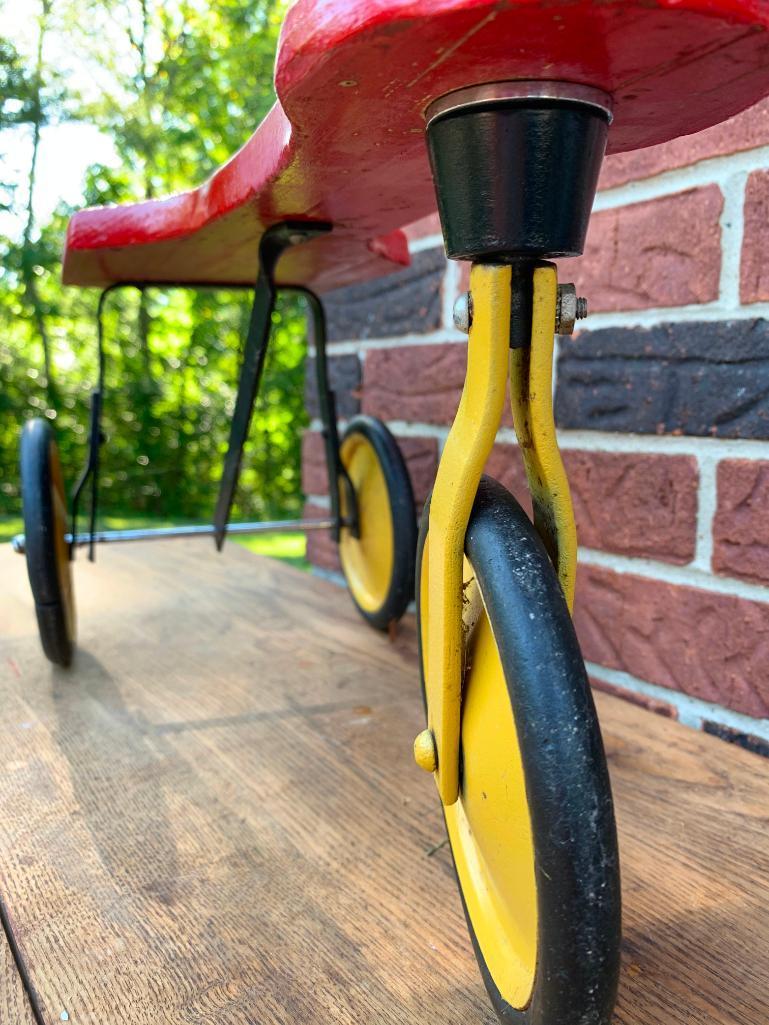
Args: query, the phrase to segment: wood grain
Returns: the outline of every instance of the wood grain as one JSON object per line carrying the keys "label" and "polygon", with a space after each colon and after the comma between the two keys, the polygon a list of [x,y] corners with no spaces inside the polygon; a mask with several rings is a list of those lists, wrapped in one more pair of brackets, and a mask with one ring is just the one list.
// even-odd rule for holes
{"label": "wood grain", "polygon": [[[466,934],[447,849],[427,854],[444,836],[432,782],[413,766],[410,743],[421,725],[413,623],[406,623],[394,643],[366,628],[341,589],[228,544],[221,558],[203,541],[104,548],[95,567],[80,560],[75,570],[80,612],[80,649],[71,672],[50,668],[40,653],[21,558],[0,552],[0,822],[0,890],[12,914],[14,934],[47,1022],[57,1022],[65,1009],[73,1025],[352,1023],[492,1023]],[[598,695],[617,802],[623,859],[626,935],[617,1025],[764,1025],[769,1019],[769,836],[769,762],[609,697]]]}

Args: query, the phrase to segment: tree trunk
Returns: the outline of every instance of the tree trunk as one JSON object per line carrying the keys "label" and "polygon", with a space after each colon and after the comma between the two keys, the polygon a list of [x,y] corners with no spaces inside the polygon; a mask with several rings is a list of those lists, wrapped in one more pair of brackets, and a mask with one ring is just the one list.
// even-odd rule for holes
{"label": "tree trunk", "polygon": [[32,244],[35,224],[34,211],[34,197],[43,118],[42,90],[43,86],[43,48],[51,6],[51,0],[42,0],[37,43],[32,116],[33,141],[28,182],[28,193],[26,219],[22,242],[21,265],[25,299],[31,311],[33,323],[42,344],[45,382],[49,405],[55,406],[55,384],[53,376],[50,339],[47,328],[45,308],[39,290],[35,270],[35,252]]}

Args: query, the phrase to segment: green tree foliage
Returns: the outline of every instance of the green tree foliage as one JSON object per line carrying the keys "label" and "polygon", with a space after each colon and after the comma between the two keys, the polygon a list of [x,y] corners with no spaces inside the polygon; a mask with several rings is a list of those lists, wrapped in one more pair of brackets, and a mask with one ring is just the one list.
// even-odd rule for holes
{"label": "green tree foliage", "polygon": [[[96,292],[60,286],[60,257],[69,211],[61,205],[47,223],[38,226],[34,218],[35,163],[44,126],[67,118],[95,123],[111,137],[118,159],[116,166],[91,165],[84,181],[85,202],[92,205],[136,201],[197,185],[246,141],[273,101],[272,66],[285,3],[274,0],[61,0],[36,0],[37,46],[23,61],[10,41],[0,41],[0,131],[25,124],[32,140],[32,158],[25,196],[17,205],[25,226],[20,238],[0,238],[0,514],[18,511],[17,445],[20,426],[27,416],[44,415],[54,420],[68,482],[73,482],[85,458],[90,390],[96,378],[95,330]],[[125,290],[109,298],[105,321],[107,362],[101,507],[106,514],[138,513],[166,517],[205,517],[211,514],[224,456],[250,299],[245,293],[152,289],[142,294]],[[273,341],[245,459],[236,516],[277,516],[295,513],[300,505],[299,440],[305,419],[302,394],[305,325],[300,300],[283,300],[274,318]],[[61,78],[46,62],[47,42],[53,39],[75,53],[99,93],[81,96],[61,88]]]}

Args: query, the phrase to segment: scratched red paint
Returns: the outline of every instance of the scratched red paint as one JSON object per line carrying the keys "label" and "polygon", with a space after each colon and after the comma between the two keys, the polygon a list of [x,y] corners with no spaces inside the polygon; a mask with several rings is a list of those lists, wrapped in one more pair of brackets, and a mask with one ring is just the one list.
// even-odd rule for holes
{"label": "scratched red paint", "polygon": [[765,0],[299,0],[287,13],[276,62],[277,103],[244,147],[202,187],[170,198],[127,206],[82,211],[74,216],[68,230],[63,275],[67,284],[103,285],[120,280],[253,282],[258,241],[266,226],[289,217],[332,221],[333,233],[287,252],[277,273],[281,282],[310,284],[320,291],[389,271],[408,257],[399,228],[434,209],[434,197],[424,141],[424,108],[436,97],[463,86],[504,79],[543,78],[578,82],[602,88],[613,95],[616,116],[609,137],[610,153],[639,148],[703,129],[740,111],[769,92],[769,2]]}

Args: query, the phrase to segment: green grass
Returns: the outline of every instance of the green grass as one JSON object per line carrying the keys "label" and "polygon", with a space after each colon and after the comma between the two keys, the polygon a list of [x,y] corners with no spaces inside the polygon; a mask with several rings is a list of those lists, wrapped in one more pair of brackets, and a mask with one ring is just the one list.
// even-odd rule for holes
{"label": "green grass", "polygon": [[16,534],[23,532],[23,522],[21,516],[0,516],[0,543],[10,541],[12,537]]}
{"label": "green grass", "polygon": [[[309,570],[309,563],[306,558],[306,536],[301,533],[284,534],[244,535],[233,536],[232,540],[258,554],[284,561],[302,570]],[[99,525],[100,529],[125,529],[152,528],[186,524],[200,521],[184,521],[134,516],[107,516],[100,518]],[[16,534],[23,532],[23,522],[20,516],[0,516],[0,543],[7,542]],[[87,529],[87,522],[81,518],[78,531]]]}
{"label": "green grass", "polygon": [[259,535],[241,535],[234,538],[239,544],[258,554],[282,560],[302,570],[309,570],[310,565],[306,557],[306,536],[302,533],[291,533],[289,534]]}

